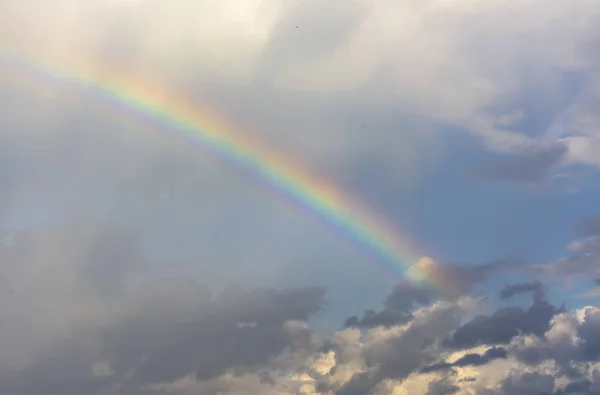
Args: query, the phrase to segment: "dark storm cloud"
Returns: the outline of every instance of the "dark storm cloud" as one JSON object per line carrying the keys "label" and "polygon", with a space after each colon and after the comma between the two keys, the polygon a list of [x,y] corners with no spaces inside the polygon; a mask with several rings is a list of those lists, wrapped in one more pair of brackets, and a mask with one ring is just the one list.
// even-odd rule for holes
{"label": "dark storm cloud", "polygon": [[[256,371],[284,351],[314,350],[315,346],[310,330],[301,323],[323,306],[324,291],[320,288],[305,288],[280,291],[232,286],[213,297],[206,287],[191,280],[170,280],[153,278],[148,270],[150,264],[142,258],[138,239],[133,232],[108,223],[79,223],[70,225],[30,229],[18,233],[11,247],[2,249],[1,283],[4,289],[14,287],[11,299],[0,299],[0,309],[6,326],[0,333],[0,345],[7,353],[0,357],[0,392],[15,394],[99,394],[118,384],[135,390],[150,384],[168,382],[192,373],[201,380],[214,378],[228,371]],[[106,363],[108,374],[94,374],[96,363]],[[7,369],[13,360],[25,361],[18,370]],[[131,283],[132,273],[137,273],[137,286]]]}
{"label": "dark storm cloud", "polygon": [[596,370],[592,374],[592,379],[582,379],[568,383],[563,388],[555,389],[556,385],[556,377],[550,374],[546,374],[535,372],[526,372],[520,375],[516,371],[508,377],[502,380],[499,391],[484,388],[477,390],[476,395],[580,395],[600,395],[600,382],[599,380],[600,372]]}
{"label": "dark storm cloud", "polygon": [[535,282],[512,284],[508,284],[501,290],[500,297],[503,299],[507,299],[517,294],[532,292],[541,296],[544,291],[544,287],[542,283],[538,281],[533,281]]}
{"label": "dark storm cloud", "polygon": [[[381,310],[366,310],[362,318],[355,316],[346,319],[345,327],[371,328],[380,326],[388,327],[409,322],[413,317],[413,311],[432,302],[437,296],[430,290],[407,281],[403,281],[395,285],[391,294],[387,297]],[[509,257],[481,264],[463,265],[452,263],[439,264],[432,261],[428,263],[416,263],[424,273],[432,277],[433,281],[443,279],[446,296],[453,299],[469,294],[475,286],[489,279],[492,273],[516,268],[522,265],[523,261],[513,257]]]}
{"label": "dark storm cloud", "polygon": [[[21,394],[98,393],[112,385],[118,384],[140,388],[149,384],[168,382],[193,373],[199,380],[210,379],[237,369],[248,372],[268,364],[271,358],[278,355],[287,347],[295,348],[297,332],[293,331],[291,320],[306,320],[310,314],[319,309],[323,294],[319,289],[302,289],[283,292],[268,290],[245,290],[233,287],[212,300],[205,288],[191,283],[175,283],[169,284],[156,284],[141,293],[135,301],[129,301],[129,310],[113,324],[105,328],[80,327],[81,337],[68,336],[47,358],[42,358],[27,370],[16,375],[4,377],[0,386],[6,393]],[[92,366],[95,361],[107,361],[112,371],[110,377],[93,377]],[[98,349],[87,347],[85,343],[96,344]],[[312,346],[301,341],[296,345],[306,347]]]}
{"label": "dark storm cloud", "polygon": [[[512,355],[518,360],[531,366],[536,366],[543,361],[552,359],[558,356],[554,349],[554,345],[546,341],[543,346],[532,347],[518,348],[514,349]],[[576,356],[570,352],[567,360],[570,360],[570,358]],[[566,348],[570,351],[570,347]]]}
{"label": "dark storm cloud", "polygon": [[[541,345],[526,350],[494,346],[482,354],[469,353],[452,363],[438,362],[446,347],[458,350],[481,344],[504,344],[520,333],[541,336],[549,329],[552,317],[562,310],[550,304],[538,286],[511,285],[513,291],[535,289],[533,305],[525,310],[518,307],[501,308],[489,316],[480,316],[460,326],[465,312],[456,302],[436,302],[424,291],[409,284],[398,284],[384,301],[381,311],[388,312],[391,322],[406,323],[404,330],[367,346],[359,344],[349,329],[330,338],[323,347],[305,323],[323,305],[324,289],[310,288],[281,291],[232,287],[213,295],[208,288],[190,280],[147,279],[133,289],[126,285],[131,272],[148,266],[141,258],[135,234],[107,224],[86,224],[63,228],[32,229],[19,235],[8,252],[9,263],[39,261],[45,258],[58,262],[54,268],[60,276],[62,264],[78,275],[73,283],[56,283],[68,290],[65,298],[50,302],[69,310],[90,299],[95,303],[82,305],[101,321],[64,316],[68,331],[58,332],[50,346],[39,352],[33,360],[17,372],[0,368],[0,391],[18,395],[63,395],[129,393],[134,395],[161,394],[147,389],[148,385],[173,383],[177,379],[193,375],[202,385],[200,392],[209,394],[229,391],[226,383],[209,384],[225,373],[256,375],[258,386],[273,387],[281,380],[277,373],[286,366],[274,361],[288,350],[307,359],[332,349],[335,353],[336,367],[329,373],[310,372],[318,389],[342,395],[369,394],[385,380],[404,380],[414,373],[434,371],[437,375],[427,389],[427,394],[453,394],[462,384],[451,374],[455,368],[482,366],[494,360],[514,357],[533,366],[548,358],[557,361],[556,377],[565,376],[576,382],[582,381],[581,368],[572,364],[594,360],[600,355],[600,314],[590,309],[577,329],[580,343],[541,339]],[[546,389],[549,385],[545,378],[512,376],[502,383],[503,394],[533,393],[536,388]],[[349,381],[335,381],[336,371],[359,360],[364,361],[367,371],[354,373]],[[507,264],[497,262],[470,269],[477,274]],[[74,255],[54,260],[74,245],[80,247]],[[72,295],[78,295],[73,305],[63,304]],[[52,284],[60,279],[49,275],[45,283]],[[0,334],[0,342],[7,346],[9,341]],[[99,362],[107,365],[105,370],[95,368]],[[308,369],[309,363],[301,361],[298,366]],[[30,253],[37,250],[47,253],[40,256]],[[38,285],[25,283],[25,290]],[[414,312],[419,306],[424,307],[419,313]],[[479,279],[479,274],[468,278]]]}
{"label": "dark storm cloud", "polygon": [[409,321],[413,318],[412,311],[418,307],[428,304],[432,301],[432,297],[431,292],[404,281],[395,285],[394,289],[384,302],[383,309],[379,311],[371,310],[366,310],[361,320],[356,316],[348,318],[345,324],[346,327],[350,327],[371,328],[379,326],[389,327],[394,325],[403,324]]}
{"label": "dark storm cloud", "polygon": [[446,378],[442,378],[444,379],[435,380],[429,383],[428,386],[427,391],[424,395],[451,395],[456,393],[461,389]]}
{"label": "dark storm cloud", "polygon": [[400,335],[389,339],[378,345],[363,351],[363,357],[367,365],[373,369],[368,372],[356,374],[346,383],[336,391],[336,395],[356,395],[368,393],[379,383],[387,379],[392,379],[401,381],[420,368],[435,361],[439,354],[438,341],[452,332],[459,326],[463,311],[455,303],[442,306],[438,306],[424,318],[414,320],[408,329]]}
{"label": "dark storm cloud", "polygon": [[579,336],[583,342],[579,346],[581,349],[583,356],[590,361],[596,360],[600,355],[600,312],[594,311],[587,311],[584,318],[584,321],[578,329]]}
{"label": "dark storm cloud", "polygon": [[[362,318],[355,316],[349,317],[345,323],[345,327],[372,328],[380,326],[388,327],[409,322],[413,317],[413,311],[434,301],[438,296],[432,291],[421,286],[407,281],[401,281],[395,285],[391,293],[386,299],[381,310],[369,310],[365,311]],[[426,275],[431,277],[433,281],[444,281],[445,296],[451,299],[455,299],[468,294],[472,291],[473,287],[488,280],[492,273],[517,268],[523,265],[523,261],[513,257],[509,257],[485,263],[467,265],[452,263],[440,264],[434,261],[422,260],[417,263],[418,268]]]}
{"label": "dark storm cloud", "polygon": [[581,378],[575,381],[573,381],[567,384],[564,389],[560,389],[555,392],[555,395],[600,395],[600,370],[595,369],[588,378]]}
{"label": "dark storm cloud", "polygon": [[[287,347],[294,347],[294,339],[284,325],[289,320],[306,320],[310,314],[318,310],[323,296],[322,291],[317,288],[285,292],[266,290],[247,291],[240,289],[229,290],[220,297],[181,322],[175,322],[164,327],[148,328],[143,325],[144,315],[132,319],[132,323],[111,333],[109,339],[115,356],[121,358],[118,370],[124,375],[133,369],[137,370],[132,380],[142,383],[168,382],[194,372],[198,379],[210,379],[223,373],[228,369],[249,369],[267,363],[270,357],[278,355]],[[142,329],[151,337],[139,340],[138,334]],[[250,325],[238,325],[241,323],[250,323]]]}
{"label": "dark storm cloud", "polygon": [[520,307],[510,307],[500,308],[491,315],[481,315],[462,326],[444,342],[445,346],[457,349],[469,348],[479,345],[507,344],[514,337],[521,333],[542,336],[549,328],[551,319],[557,314],[562,312],[565,308],[557,308],[543,298],[535,297],[532,305],[526,311]]}
{"label": "dark storm cloud", "polygon": [[482,354],[470,353],[460,358],[456,361],[452,363],[443,363],[430,365],[422,369],[421,372],[426,373],[447,369],[454,367],[477,366],[482,366],[495,359],[506,359],[508,354],[505,348],[501,347],[493,347]]}
{"label": "dark storm cloud", "polygon": [[534,183],[542,181],[551,167],[559,162],[567,152],[567,147],[562,143],[557,142],[516,154],[509,158],[493,163],[480,164],[474,171],[477,176],[485,179],[503,181],[510,181],[530,183]]}
{"label": "dark storm cloud", "polygon": [[552,395],[554,392],[555,379],[552,375],[533,372],[535,373],[527,373],[520,375],[516,375],[510,376],[504,380],[501,385],[502,393],[504,395]]}
{"label": "dark storm cloud", "polygon": [[589,392],[591,385],[592,384],[590,380],[583,380],[581,381],[572,382],[566,385],[564,389],[555,391],[555,394],[558,395],[576,394],[583,395],[592,394],[592,392]]}
{"label": "dark storm cloud", "polygon": [[560,336],[554,336],[551,340],[545,339],[535,345],[514,348],[511,353],[516,359],[533,367],[537,366],[544,361],[553,361],[557,368],[555,377],[565,377],[573,380],[582,381],[588,374],[587,362],[595,363],[600,355],[600,313],[594,309],[585,312],[581,323],[573,317],[567,322],[563,323],[575,328],[574,332],[577,337],[577,341],[573,341],[570,334],[564,334]]}

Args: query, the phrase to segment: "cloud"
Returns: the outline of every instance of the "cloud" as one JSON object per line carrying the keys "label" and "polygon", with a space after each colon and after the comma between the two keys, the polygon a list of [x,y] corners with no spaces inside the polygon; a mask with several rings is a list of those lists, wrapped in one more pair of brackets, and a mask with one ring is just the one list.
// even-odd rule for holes
{"label": "cloud", "polygon": [[454,367],[477,366],[485,365],[492,360],[501,358],[506,360],[507,356],[507,351],[502,347],[493,347],[484,352],[483,354],[469,353],[452,363],[441,363],[428,366],[422,369],[422,373],[427,373],[447,369]]}
{"label": "cloud", "polygon": [[587,394],[590,389],[592,383],[588,380],[584,380],[582,381],[578,381],[569,383],[564,389],[556,392],[557,395],[568,394],[573,394],[571,393],[580,394]]}
{"label": "cloud", "polygon": [[506,378],[502,383],[502,393],[506,395],[529,394],[552,394],[555,384],[555,379],[552,375],[536,373],[526,373],[524,374]]}
{"label": "cloud", "polygon": [[[35,228],[18,234],[13,245],[3,250],[3,279],[9,279],[16,292],[0,306],[7,323],[0,334],[0,344],[7,352],[0,360],[0,388],[13,394],[114,394],[118,393],[190,395],[194,393],[241,395],[257,392],[272,395],[311,394],[391,394],[401,388],[420,394],[486,393],[512,394],[541,389],[553,395],[579,388],[596,388],[592,365],[600,354],[598,309],[593,307],[568,312],[551,304],[538,291],[530,308],[503,307],[487,315],[472,316],[487,307],[466,295],[452,300],[437,300],[415,285],[397,284],[383,302],[380,312],[402,312],[381,326],[362,318],[361,331],[351,326],[324,337],[312,327],[313,317],[324,307],[324,289],[315,287],[282,290],[230,286],[216,293],[193,279],[160,277],[142,257],[135,235],[109,223],[85,223],[59,227]],[[470,270],[480,272],[477,265]]]}
{"label": "cloud", "polygon": [[519,307],[511,307],[501,308],[489,316],[481,315],[457,329],[444,343],[447,347],[456,348],[466,348],[481,345],[507,344],[514,337],[521,333],[542,336],[549,328],[552,318],[563,310],[548,303],[546,299],[537,295],[534,299],[532,305],[526,310]]}
{"label": "cloud", "polygon": [[477,285],[486,281],[495,273],[506,272],[520,268],[524,265],[524,261],[518,256],[510,256],[505,258],[499,259],[484,263],[472,264],[461,264],[449,262],[443,263],[439,263],[428,257],[423,257],[417,261],[411,269],[416,276],[423,276],[425,281],[429,283],[438,291],[442,293],[443,297],[452,299],[470,294]]}
{"label": "cloud", "polygon": [[[78,323],[80,335],[71,335],[56,345],[48,361],[41,358],[19,374],[4,376],[3,386],[8,393],[67,393],[86,389],[99,392],[113,384],[134,389],[150,385],[176,381],[190,375],[201,381],[215,379],[228,372],[243,371],[251,372],[269,365],[270,359],[290,346],[293,350],[312,346],[293,327],[295,319],[302,319],[305,311],[316,309],[314,305],[309,307],[310,301],[302,301],[300,294],[262,291],[242,292],[237,296],[226,294],[212,303],[199,299],[198,291],[182,292],[183,284],[172,284],[177,289],[161,289],[163,295],[155,302],[151,302],[158,297],[153,291],[133,306],[104,329],[95,328],[85,323]],[[281,306],[296,306],[282,314]],[[252,322],[253,326],[239,326],[246,321]],[[193,304],[187,309],[180,308],[182,304]]]}
{"label": "cloud", "polygon": [[420,306],[424,306],[439,298],[448,299],[456,299],[470,294],[477,285],[486,281],[495,273],[512,270],[521,266],[524,262],[511,257],[480,264],[463,265],[452,263],[440,264],[427,257],[421,257],[411,269],[416,274],[423,277],[423,283],[411,283],[407,281],[401,281],[395,284],[393,292],[386,299],[381,310],[367,310],[360,319],[356,316],[349,317],[346,321],[346,327],[371,328],[380,326],[389,327],[407,323],[414,318],[413,312]]}
{"label": "cloud", "polygon": [[[360,323],[366,334],[345,329],[323,343],[307,323],[322,308],[324,292],[321,288],[290,289],[282,291],[235,286],[216,293],[193,279],[164,278],[155,263],[144,256],[137,232],[109,222],[84,222],[31,228],[16,233],[12,244],[2,249],[4,289],[11,291],[0,309],[11,325],[0,336],[0,343],[9,353],[0,363],[1,387],[10,393],[78,393],[103,394],[114,390],[143,394],[164,391],[185,394],[193,391],[234,393],[252,388],[263,393],[297,393],[302,387],[345,393],[384,387],[386,382],[402,381],[437,361],[444,348],[442,341],[458,329],[467,311],[477,306],[476,302],[465,299],[468,289],[459,297],[446,301],[436,301],[430,291],[405,283],[396,285],[375,317],[365,316]],[[448,272],[470,284],[483,281],[490,270],[512,266],[503,260],[464,268],[451,266]],[[326,353],[334,353],[334,366],[327,368]],[[468,355],[454,365],[476,364]],[[388,314],[389,321],[373,319]],[[24,335],[23,328],[35,330]]]}
{"label": "cloud", "polygon": [[1,386],[7,393],[99,393],[113,385],[138,388],[157,383],[172,382],[192,374],[199,380],[209,380],[238,369],[248,371],[269,365],[286,347],[293,353],[317,347],[312,332],[302,323],[322,307],[323,289],[313,288],[279,291],[264,289],[249,290],[241,287],[229,287],[214,297],[204,285],[180,278],[170,280],[158,278],[151,263],[142,258],[135,234],[107,223],[83,223],[60,227],[34,228],[19,233],[13,245],[2,250],[2,287],[5,292],[0,308],[6,324],[0,334],[0,345],[9,353],[0,359]]}
{"label": "cloud", "polygon": [[517,294],[532,292],[540,297],[543,295],[544,289],[543,284],[539,281],[533,281],[535,282],[513,284],[509,285],[505,285],[500,294],[501,299],[507,299]]}
{"label": "cloud", "polygon": [[511,181],[527,183],[539,183],[545,179],[548,172],[552,166],[557,165],[567,152],[567,147],[563,144],[558,142],[545,145],[515,154],[508,158],[494,163],[487,163],[478,165],[475,172],[479,177],[492,180],[505,181]]}
{"label": "cloud", "polygon": [[431,382],[428,386],[427,391],[425,395],[449,395],[457,393],[460,389],[458,386],[450,382],[446,379],[436,380]]}
{"label": "cloud", "polygon": [[[342,385],[336,393],[363,393],[390,394],[405,391],[418,394],[443,393],[502,395],[527,393],[556,395],[570,393],[578,389],[593,394],[597,386],[595,377],[600,377],[595,355],[589,345],[597,343],[589,336],[594,330],[596,308],[585,308],[569,312],[557,312],[543,329],[529,334],[525,331],[517,332],[505,346],[483,346],[479,349],[465,348],[455,352],[440,346],[439,339],[434,336],[422,349],[426,355],[429,346],[436,350],[437,358],[445,361],[428,364],[423,358],[418,362],[419,368],[406,376],[400,374],[383,381],[379,375],[386,364],[371,366],[379,358],[369,361],[365,360],[365,352],[383,341],[386,346],[391,346],[388,353],[396,353],[398,360],[406,358],[414,362],[415,354],[403,354],[404,348],[400,348],[402,336],[407,336],[407,340],[415,340],[410,330],[412,323],[386,329],[371,329],[360,341],[360,347],[336,362],[335,368],[329,373],[333,375],[352,365],[351,361],[363,360],[355,368],[359,369],[346,384]],[[546,354],[543,358],[535,361],[523,359],[524,355],[530,355],[534,349]],[[319,388],[327,394],[336,387],[323,385]],[[336,354],[342,350],[338,348],[332,351]],[[350,350],[350,342],[344,347]],[[478,322],[476,317],[472,322]]]}
{"label": "cloud", "polygon": [[363,318],[359,319],[355,316],[348,318],[346,322],[346,327],[359,327],[370,328],[380,326],[384,326],[389,327],[404,324],[413,319],[413,312],[418,305],[426,305],[431,302],[432,296],[430,291],[408,282],[403,281],[396,284],[393,291],[384,302],[383,309],[380,311],[369,310],[365,312]]}
{"label": "cloud", "polygon": [[437,344],[436,340],[451,332],[459,325],[462,310],[458,305],[441,303],[422,312],[421,316],[415,318],[401,334],[376,342],[362,352],[367,367],[367,371],[354,374],[351,379],[336,391],[336,395],[350,395],[368,392],[372,390],[382,381],[391,379],[402,380],[407,377],[421,366],[436,358],[437,350]]}
{"label": "cloud", "polygon": [[[256,116],[257,103],[269,100],[269,106],[304,96],[312,101],[325,99],[331,109],[326,133],[309,119],[299,125],[302,131],[290,126],[286,137],[311,151],[320,148],[319,156],[338,160],[342,135],[355,151],[367,142],[383,151],[392,140],[406,144],[420,134],[403,130],[401,121],[393,130],[349,128],[342,120],[348,115],[368,108],[391,109],[439,123],[451,124],[468,130],[483,139],[489,148],[513,151],[529,150],[538,143],[515,128],[524,110],[520,108],[501,109],[524,86],[542,99],[568,72],[594,73],[593,65],[599,60],[590,43],[596,36],[593,20],[599,11],[596,5],[580,0],[565,5],[557,1],[549,5],[538,0],[525,4],[512,1],[493,1],[485,4],[447,3],[431,0],[419,5],[412,2],[335,1],[324,5],[316,1],[295,1],[281,4],[252,0],[233,3],[224,0],[216,7],[206,2],[177,0],[166,5],[161,1],[117,2],[90,0],[83,3],[61,0],[51,8],[42,5],[44,12],[32,13],[24,1],[3,4],[3,25],[16,46],[66,61],[75,58],[82,67],[94,74],[94,63],[107,63],[130,74],[170,81],[198,92],[205,84],[221,87],[210,96],[224,98],[230,111],[240,90],[226,98],[227,87],[246,85],[251,87],[251,97],[262,97],[249,109]],[[558,150],[525,162],[532,165],[526,179],[537,178]],[[523,159],[498,173],[514,177]],[[14,21],[28,19],[36,28],[26,32]],[[575,138],[574,131],[547,133],[556,138]],[[271,128],[280,129],[263,118],[258,123],[272,137]],[[302,114],[310,113],[307,101],[296,101]],[[567,11],[590,18],[560,18]],[[524,70],[533,68],[539,72],[534,80]],[[547,45],[547,37],[555,37],[553,46]],[[395,150],[388,148],[388,154],[398,157]],[[389,15],[399,16],[390,24]],[[568,143],[570,153],[577,148]],[[294,136],[302,133],[302,141]]]}

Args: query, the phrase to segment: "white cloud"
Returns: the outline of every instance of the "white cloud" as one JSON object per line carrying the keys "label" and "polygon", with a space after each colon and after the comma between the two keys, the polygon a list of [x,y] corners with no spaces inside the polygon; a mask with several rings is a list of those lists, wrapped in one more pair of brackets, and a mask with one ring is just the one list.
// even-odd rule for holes
{"label": "white cloud", "polygon": [[[538,91],[541,99],[562,79],[561,72],[587,70],[592,73],[599,60],[592,43],[598,36],[594,23],[600,12],[598,4],[590,0],[560,1],[421,1],[334,1],[326,4],[313,0],[286,2],[253,0],[217,2],[184,0],[168,1],[150,0],[117,4],[97,0],[75,3],[63,0],[48,8],[44,6],[30,7],[20,2],[7,2],[2,16],[10,22],[10,39],[39,51],[66,58],[67,62],[90,68],[99,60],[152,78],[206,81],[219,84],[260,83],[253,94],[260,95],[265,83],[274,85],[291,97],[304,94],[320,98],[324,94],[332,101],[356,96],[355,105],[361,107],[374,100],[385,107],[433,121],[459,125],[482,137],[490,149],[517,150],[535,143],[529,136],[505,128],[507,119],[522,112],[521,108],[498,113],[499,106],[518,93],[524,83]],[[341,130],[320,130],[315,133],[292,128],[287,132],[322,141],[334,132],[337,142],[350,134]],[[383,134],[367,130],[368,135],[356,140],[355,148],[367,140],[396,139],[400,144],[410,136],[401,130]],[[596,164],[592,151],[581,148],[577,140],[568,140],[577,161]],[[17,20],[30,20],[36,28],[26,32],[19,28]],[[263,129],[270,114],[261,114]],[[585,116],[577,116],[578,122],[585,122]]]}

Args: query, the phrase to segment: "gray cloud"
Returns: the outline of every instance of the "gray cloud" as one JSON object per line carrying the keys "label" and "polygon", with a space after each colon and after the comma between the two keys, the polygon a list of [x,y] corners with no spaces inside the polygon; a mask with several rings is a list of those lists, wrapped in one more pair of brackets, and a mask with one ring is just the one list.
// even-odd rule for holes
{"label": "gray cloud", "polygon": [[[77,393],[85,389],[87,393],[100,393],[115,384],[127,387],[142,388],[150,384],[169,382],[193,373],[198,380],[209,380],[230,371],[256,371],[269,365],[270,359],[280,354],[286,348],[313,347],[292,330],[294,320],[303,320],[319,308],[321,291],[308,289],[289,292],[229,290],[213,301],[208,300],[205,290],[193,284],[175,282],[171,285],[155,286],[139,295],[134,302],[127,302],[129,309],[111,325],[102,329],[88,325],[78,324],[76,333],[57,343],[48,359],[42,358],[18,374],[5,375],[2,381],[4,390],[14,394],[61,393]],[[93,368],[98,361],[107,365],[108,377],[94,376]]]}
{"label": "gray cloud", "polygon": [[141,389],[148,384],[169,382],[193,373],[200,380],[209,380],[230,371],[254,371],[267,366],[288,347],[292,353],[317,348],[309,329],[301,324],[323,306],[323,289],[311,288],[283,291],[230,287],[213,297],[206,287],[192,280],[175,279],[170,280],[158,278],[151,263],[144,260],[136,234],[109,223],[76,223],[63,226],[33,228],[19,232],[10,248],[2,248],[2,288],[8,293],[0,303],[0,309],[6,321],[0,336],[0,344],[7,354],[0,358],[0,386],[6,393],[25,394],[52,394],[103,393],[114,385]]}
{"label": "gray cloud", "polygon": [[447,347],[456,348],[466,348],[480,345],[507,344],[514,337],[522,333],[542,336],[549,328],[551,319],[563,310],[552,305],[544,298],[534,297],[533,304],[526,310],[519,307],[511,307],[501,308],[489,316],[481,315],[457,329],[444,343]]}
{"label": "gray cloud", "polygon": [[578,329],[578,334],[582,341],[579,347],[581,348],[584,357],[588,360],[597,360],[600,355],[600,313],[596,311],[587,311],[585,314],[584,321]]}
{"label": "gray cloud", "polygon": [[478,165],[475,174],[485,179],[531,183],[535,183],[543,181],[551,167],[557,164],[567,154],[567,147],[561,143],[553,143],[551,144],[543,145],[537,148],[517,154],[496,163]]}
{"label": "gray cloud", "polygon": [[[565,377],[580,382],[594,372],[593,365],[588,365],[589,361],[594,364],[600,354],[600,339],[598,335],[599,322],[597,308],[582,311],[581,318],[577,319],[563,315],[555,324],[560,328],[555,334],[551,334],[550,338],[544,339],[538,343],[523,347],[513,348],[512,353],[517,359],[533,367],[538,366],[545,361],[553,361],[557,367],[555,377]],[[557,392],[562,394],[567,392]]]}
{"label": "gray cloud", "polygon": [[502,393],[505,395],[551,395],[554,391],[555,379],[552,375],[546,374],[541,374],[536,372],[534,373],[527,373],[506,378],[502,383]]}
{"label": "gray cloud", "polygon": [[383,309],[379,311],[371,310],[366,311],[361,319],[356,316],[348,318],[346,322],[346,327],[351,327],[370,328],[380,326],[390,327],[396,325],[403,324],[413,319],[413,311],[420,305],[428,305],[432,300],[432,295],[429,291],[407,282],[402,281],[395,285],[393,292],[388,296],[384,302]]}
{"label": "gray cloud", "polygon": [[[427,276],[429,281],[442,289],[443,297],[455,300],[471,293],[476,286],[486,281],[495,273],[511,270],[521,267],[525,262],[514,257],[509,257],[489,262],[469,265],[452,263],[439,264],[427,258],[422,258],[415,266]],[[438,299],[439,295],[421,284],[411,283],[407,281],[401,281],[395,285],[393,291],[386,299],[381,310],[366,310],[361,319],[357,316],[350,317],[346,320],[345,327],[371,328],[381,326],[388,327],[406,323],[413,319],[413,312],[421,306],[425,306]]]}
{"label": "gray cloud", "polygon": [[588,380],[583,380],[581,381],[572,382],[566,385],[564,389],[559,390],[555,392],[556,395],[577,394],[593,394],[593,392],[589,392],[592,383]]}
{"label": "gray cloud", "polygon": [[[397,385],[435,374],[418,393],[441,394],[459,393],[466,386],[477,386],[479,381],[463,380],[453,372],[462,369],[483,369],[496,363],[523,363],[538,367],[543,360],[555,360],[558,368],[551,378],[570,377],[574,383],[582,381],[585,373],[581,365],[598,357],[598,313],[593,309],[584,313],[582,321],[570,320],[580,341],[574,342],[551,332],[564,327],[556,317],[568,316],[535,293],[534,304],[526,310],[516,307],[502,308],[488,316],[481,316],[464,323],[466,307],[458,301],[435,301],[418,289],[405,284],[396,285],[384,301],[382,311],[408,312],[411,318],[377,327],[364,325],[362,335],[351,327],[341,331],[322,343],[307,323],[323,305],[323,290],[319,288],[292,289],[281,291],[232,286],[216,294],[194,280],[177,278],[169,280],[151,275],[148,263],[141,258],[138,242],[134,234],[106,223],[87,223],[74,226],[31,229],[18,235],[10,248],[3,249],[7,277],[20,286],[13,298],[25,298],[26,303],[11,301],[0,306],[4,314],[12,314],[13,336],[4,329],[0,334],[0,345],[10,353],[0,359],[0,389],[16,394],[115,394],[124,392],[139,395],[187,394],[195,393],[239,395],[250,389],[270,395],[299,393],[301,386],[315,388],[326,394],[359,394],[384,391],[391,382]],[[503,394],[514,394],[557,385],[535,375],[522,377],[514,374],[498,382]],[[35,317],[42,330],[38,335],[21,332],[26,322],[15,320],[19,311],[31,314],[42,308],[52,308],[51,313]],[[14,263],[42,265],[45,258],[50,262],[42,282]],[[528,334],[539,336],[539,343],[521,347],[515,339]],[[507,345],[482,351],[468,351],[473,345],[498,343]],[[79,246],[78,254],[57,259],[70,243]],[[335,355],[329,369],[315,363],[330,354]],[[452,352],[464,352],[450,363],[447,359]],[[44,256],[30,255],[42,247],[46,247]],[[305,375],[302,379],[289,377],[292,372]],[[567,373],[568,366],[580,375]],[[131,275],[141,272],[146,274],[141,278]],[[45,299],[27,297],[45,294]],[[572,391],[575,384],[563,390]],[[37,293],[26,292],[35,288]]]}
{"label": "gray cloud", "polygon": [[454,367],[479,366],[484,365],[495,359],[506,359],[508,354],[505,348],[501,347],[494,347],[489,349],[482,354],[469,353],[452,363],[441,363],[427,366],[421,370],[424,373],[434,372],[436,371],[448,369]]}
{"label": "gray cloud", "polygon": [[363,351],[363,355],[367,366],[372,368],[369,372],[354,374],[351,379],[335,392],[336,395],[351,395],[367,393],[372,390],[381,382],[386,379],[403,380],[421,367],[435,360],[439,352],[438,341],[458,327],[463,313],[460,307],[452,304],[446,305],[441,304],[432,309],[431,313],[424,317],[413,321],[406,331],[399,335]]}
{"label": "gray cloud", "polygon": [[427,391],[424,395],[451,395],[457,393],[460,389],[459,387],[447,379],[439,379],[441,380],[436,380],[429,383]]}
{"label": "gray cloud", "polygon": [[501,291],[500,296],[502,299],[506,299],[510,298],[515,295],[519,294],[532,292],[540,297],[544,295],[544,288],[543,284],[539,281],[533,281],[535,282],[512,284],[506,284]]}

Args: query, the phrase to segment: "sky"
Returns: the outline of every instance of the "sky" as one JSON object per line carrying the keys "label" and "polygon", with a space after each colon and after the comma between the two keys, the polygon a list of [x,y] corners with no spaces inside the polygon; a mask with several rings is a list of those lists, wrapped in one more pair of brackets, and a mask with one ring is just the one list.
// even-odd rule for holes
{"label": "sky", "polygon": [[[292,395],[600,395],[600,3],[594,0],[168,0],[5,0],[0,3],[0,387],[2,393],[22,395]],[[166,91],[194,110],[223,122],[238,139],[255,142],[364,207],[346,215],[352,220],[338,230],[318,207],[300,203],[227,155],[218,160],[172,125],[153,123],[150,114],[135,114],[112,98],[99,103],[93,84],[103,79],[127,93]],[[367,241],[347,236],[368,227],[367,214],[395,230],[396,260],[382,259]],[[62,84],[58,76],[80,77],[80,83]]]}

